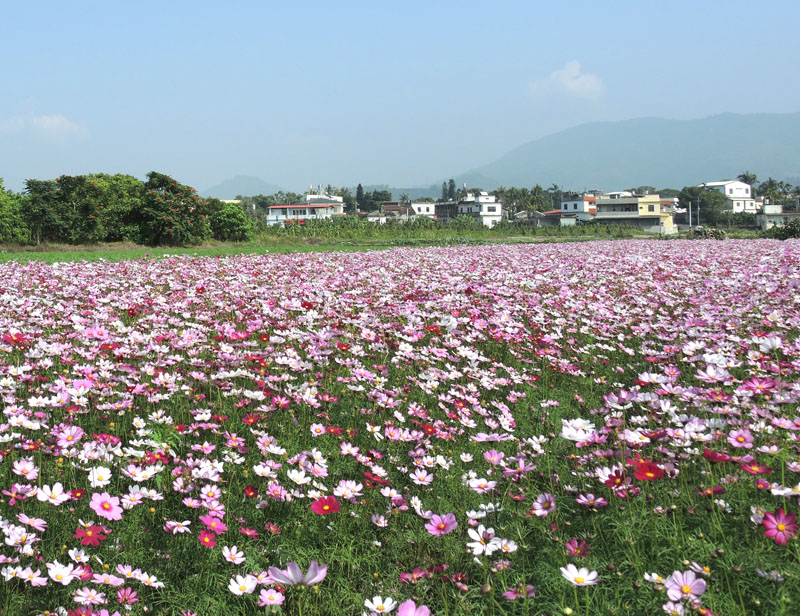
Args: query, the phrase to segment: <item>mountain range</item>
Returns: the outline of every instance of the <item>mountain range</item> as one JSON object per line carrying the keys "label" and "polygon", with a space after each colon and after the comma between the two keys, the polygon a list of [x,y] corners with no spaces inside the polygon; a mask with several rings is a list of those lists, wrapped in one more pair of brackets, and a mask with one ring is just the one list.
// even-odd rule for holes
{"label": "mountain range", "polygon": [[[596,122],[579,125],[523,144],[493,162],[468,171],[441,178],[438,182],[403,188],[382,186],[390,189],[395,199],[405,192],[412,199],[424,196],[441,196],[441,182],[453,178],[458,186],[478,187],[489,190],[502,186],[531,187],[538,183],[547,188],[554,184],[566,190],[598,189],[607,191],[639,186],[680,188],[704,182],[731,179],[745,171],[755,173],[762,182],[769,177],[800,185],[800,113],[776,114],[738,114],[726,113],[696,120],[675,120],[656,118],[641,118],[615,122]],[[231,199],[238,195],[274,194],[280,187],[253,176],[237,176],[200,192],[204,196]]]}
{"label": "mountain range", "polygon": [[212,197],[220,199],[233,199],[238,196],[242,196],[269,195],[274,194],[282,190],[280,186],[269,183],[260,178],[255,176],[237,175],[207,189],[200,191],[199,194],[204,197]]}
{"label": "mountain range", "polygon": [[498,185],[528,187],[538,183],[546,187],[555,184],[571,190],[593,189],[616,190],[642,185],[679,188],[704,182],[735,178],[744,171],[754,172],[762,181],[769,177],[800,184],[800,113],[782,114],[736,114],[726,113],[697,120],[674,120],[654,118],[642,118],[616,122],[598,122],[579,125],[524,144],[493,162],[454,177],[458,183],[495,189]]}

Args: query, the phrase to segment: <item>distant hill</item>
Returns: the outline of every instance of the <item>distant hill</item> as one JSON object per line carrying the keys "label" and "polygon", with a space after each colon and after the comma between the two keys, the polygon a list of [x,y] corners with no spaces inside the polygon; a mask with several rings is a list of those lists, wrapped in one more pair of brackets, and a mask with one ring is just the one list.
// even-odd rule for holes
{"label": "distant hill", "polygon": [[239,195],[243,196],[268,195],[274,194],[282,189],[281,187],[267,182],[258,177],[254,176],[237,175],[205,190],[200,191],[200,195],[204,197],[214,197],[220,199],[233,199]]}
{"label": "distant hill", "polygon": [[495,188],[499,185],[529,187],[539,182],[546,188],[554,183],[570,190],[595,189],[616,190],[643,185],[678,188],[707,181],[733,179],[745,170],[755,173],[762,182],[769,177],[795,183],[800,182],[800,113],[743,115],[728,113],[690,121],[644,118],[615,122],[600,122],[581,125],[532,141],[513,150],[495,162],[454,177],[459,187],[463,181],[487,188]]}

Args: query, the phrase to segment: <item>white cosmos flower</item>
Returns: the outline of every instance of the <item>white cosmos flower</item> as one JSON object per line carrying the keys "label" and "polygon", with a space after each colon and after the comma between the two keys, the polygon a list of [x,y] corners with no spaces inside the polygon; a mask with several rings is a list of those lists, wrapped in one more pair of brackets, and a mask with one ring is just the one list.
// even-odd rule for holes
{"label": "white cosmos flower", "polygon": [[371,611],[379,614],[388,613],[394,610],[397,604],[391,597],[382,598],[381,596],[375,596],[370,600],[365,600],[364,605]]}
{"label": "white cosmos flower", "polygon": [[110,483],[112,474],[110,469],[103,467],[98,467],[96,468],[92,468],[89,472],[89,481],[92,488],[100,488],[104,487]]}

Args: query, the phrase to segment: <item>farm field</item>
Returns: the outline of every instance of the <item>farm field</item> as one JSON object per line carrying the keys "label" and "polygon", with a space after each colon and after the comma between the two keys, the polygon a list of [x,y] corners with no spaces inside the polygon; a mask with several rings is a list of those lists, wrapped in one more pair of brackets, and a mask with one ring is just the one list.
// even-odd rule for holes
{"label": "farm field", "polygon": [[800,377],[800,240],[667,241],[662,240],[390,249],[381,251],[201,256],[177,255],[114,262],[0,263],[0,530],[0,614],[140,615],[363,614],[437,615],[626,614],[785,615],[800,614]]}

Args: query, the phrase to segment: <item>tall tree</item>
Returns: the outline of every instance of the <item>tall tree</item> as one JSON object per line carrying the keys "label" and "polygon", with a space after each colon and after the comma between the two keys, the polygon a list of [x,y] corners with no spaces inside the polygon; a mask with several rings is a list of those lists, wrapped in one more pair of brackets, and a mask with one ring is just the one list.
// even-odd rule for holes
{"label": "tall tree", "polygon": [[758,183],[758,179],[756,174],[748,171],[744,171],[737,176],[738,180],[745,183],[749,185],[753,188],[753,193],[755,193],[755,188]]}
{"label": "tall tree", "polygon": [[141,242],[150,245],[176,245],[197,244],[210,236],[211,232],[208,218],[209,210],[204,200],[197,195],[195,189],[181,184],[169,176],[152,171],[148,174],[144,189],[143,207],[139,213],[139,223]]}
{"label": "tall tree", "polygon": [[365,200],[364,190],[361,184],[359,183],[356,190],[356,202],[358,210],[365,210],[366,205]]}
{"label": "tall tree", "polygon": [[30,233],[22,212],[23,204],[23,197],[4,188],[2,178],[0,178],[0,244],[25,244],[29,242],[30,238]]}
{"label": "tall tree", "polygon": [[441,201],[447,201],[448,199],[448,187],[447,182],[442,181],[442,188]]}
{"label": "tall tree", "polygon": [[454,201],[456,198],[456,185],[454,179],[451,178],[448,183],[447,196],[449,201]]}
{"label": "tall tree", "polygon": [[693,211],[692,219],[694,224],[707,224],[713,226],[718,225],[721,220],[726,201],[725,195],[716,190],[707,190],[699,186],[687,186],[682,189],[679,194],[679,202],[681,207],[687,209],[687,215],[690,203]]}

